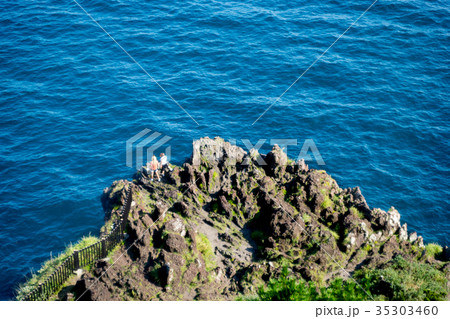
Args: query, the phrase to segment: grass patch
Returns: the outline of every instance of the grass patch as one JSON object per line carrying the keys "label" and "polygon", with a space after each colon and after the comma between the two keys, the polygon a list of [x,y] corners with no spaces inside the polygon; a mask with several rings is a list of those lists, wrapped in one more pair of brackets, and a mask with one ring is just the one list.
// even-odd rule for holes
{"label": "grass patch", "polygon": [[311,216],[305,213],[303,213],[302,218],[305,223],[309,223],[311,220]]}
{"label": "grass patch", "polygon": [[333,237],[334,237],[336,241],[338,241],[340,237],[339,238],[339,234],[335,231],[331,229],[329,229],[329,231]]}
{"label": "grass patch", "polygon": [[43,283],[55,270],[58,267],[62,264],[64,260],[76,250],[80,250],[93,244],[99,241],[98,237],[92,236],[85,236],[79,240],[76,244],[71,244],[61,253],[58,256],[46,261],[36,273],[32,272],[31,277],[24,283],[19,285],[16,291],[16,296],[18,300],[24,297],[41,283]]}
{"label": "grass patch", "polygon": [[198,194],[198,200],[201,205],[203,205],[205,201],[205,199],[204,199],[202,194]]}
{"label": "grass patch", "polygon": [[236,205],[232,199],[229,199],[227,200],[229,204],[233,207],[236,207]]}
{"label": "grass patch", "polygon": [[236,301],[259,301],[261,300],[258,295],[249,296],[241,295],[236,298]]}
{"label": "grass patch", "polygon": [[339,206],[340,205],[340,201],[341,199],[338,195],[334,195],[333,197],[333,201],[336,206]]}
{"label": "grass patch", "polygon": [[320,209],[326,209],[330,207],[332,207],[333,203],[330,199],[331,198],[326,197],[322,203],[320,207],[322,208]]}
{"label": "grass patch", "polygon": [[290,275],[287,267],[285,265],[279,277],[270,279],[266,287],[262,286],[258,289],[258,294],[259,300],[266,301],[321,301],[325,300],[332,301],[347,300],[345,301],[358,300],[368,300],[368,296],[361,287],[352,280],[344,281],[340,278],[335,279],[326,287],[319,287],[313,282],[307,282],[302,279],[298,279]]}
{"label": "grass patch", "polygon": [[426,245],[425,252],[426,250],[426,254],[428,257],[437,258],[442,254],[443,250],[442,246],[438,245],[440,244],[433,243],[429,243],[431,244]]}
{"label": "grass patch", "polygon": [[214,269],[215,267],[215,256],[213,252],[212,247],[206,235],[202,234],[198,234],[196,238],[196,242],[198,251],[202,254],[205,264],[206,271],[210,271]]}
{"label": "grass patch", "polygon": [[[358,284],[351,280],[345,280],[338,278],[332,280],[326,285],[322,285],[295,278],[285,265],[278,278],[271,278],[267,284],[258,288],[258,299],[263,301],[274,300],[310,301],[321,300],[336,301],[341,300],[345,301],[358,300],[371,300],[371,298],[365,291],[369,292],[375,300],[391,300],[412,301],[421,300],[425,301],[438,300],[447,300],[448,289],[445,274],[439,271],[428,264],[406,261],[402,256],[396,256],[385,269],[365,269],[356,271],[353,277],[357,280]],[[244,296],[239,300],[247,300]]]}
{"label": "grass patch", "polygon": [[355,216],[361,219],[364,219],[364,214],[357,209],[357,208],[352,206],[350,209],[350,212]]}
{"label": "grass patch", "polygon": [[375,269],[363,271],[357,271],[354,277],[368,279],[371,284],[370,291],[374,294],[382,294],[387,300],[416,301],[421,300],[425,301],[440,300],[446,300],[448,292],[446,279],[444,273],[439,271],[428,264],[407,261],[402,256],[396,256],[393,260],[385,269]]}

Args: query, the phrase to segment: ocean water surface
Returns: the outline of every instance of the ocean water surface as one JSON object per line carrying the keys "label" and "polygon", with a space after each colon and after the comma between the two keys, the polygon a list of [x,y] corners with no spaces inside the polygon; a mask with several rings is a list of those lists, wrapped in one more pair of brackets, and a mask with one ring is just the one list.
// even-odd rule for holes
{"label": "ocean water surface", "polygon": [[299,139],[299,146],[288,146],[288,156],[296,158],[305,139],[313,139],[326,163],[324,167],[342,187],[360,186],[370,206],[385,209],[396,206],[411,231],[417,231],[428,242],[450,245],[449,184],[449,43],[450,10],[447,1],[378,1],[304,76],[253,125],[257,118],[371,5],[373,1],[282,1],[278,0],[234,1],[123,1],[78,0],[79,4],[191,115],[192,119],[73,1],[15,1],[5,0],[0,3],[0,147],[0,300],[14,298],[14,288],[44,261],[84,235],[97,233],[104,221],[99,195],[116,179],[130,178],[135,170],[126,166],[125,141],[145,128],[171,136],[172,162],[180,164],[191,154],[192,139],[219,136],[228,139],[248,139],[254,144],[260,139],[268,139],[261,152],[270,150],[269,140],[276,138]]}

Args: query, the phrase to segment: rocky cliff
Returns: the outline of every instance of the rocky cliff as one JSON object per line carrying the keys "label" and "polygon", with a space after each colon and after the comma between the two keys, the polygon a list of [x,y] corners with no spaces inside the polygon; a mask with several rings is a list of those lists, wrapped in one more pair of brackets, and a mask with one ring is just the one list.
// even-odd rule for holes
{"label": "rocky cliff", "polygon": [[253,150],[249,153],[220,139],[204,138],[194,142],[192,156],[186,163],[165,174],[161,182],[151,182],[143,172],[137,172],[132,181],[117,181],[104,191],[102,198],[106,219],[102,232],[106,233],[117,218],[117,212],[124,203],[127,188],[134,194],[127,239],[108,260],[99,261],[81,277],[71,291],[83,300],[199,300],[234,299],[241,295],[255,295],[258,288],[279,275],[283,266],[294,276],[324,286],[335,277],[348,278],[357,269],[381,269],[389,264],[395,256],[401,256],[407,260],[427,264],[449,277],[448,249],[437,257],[426,253],[422,237],[408,232],[406,224],[401,225],[399,212],[393,208],[386,212],[377,208],[370,208],[358,187],[341,189],[333,178],[324,171],[311,169],[302,161],[294,163],[277,145],[265,156]]}

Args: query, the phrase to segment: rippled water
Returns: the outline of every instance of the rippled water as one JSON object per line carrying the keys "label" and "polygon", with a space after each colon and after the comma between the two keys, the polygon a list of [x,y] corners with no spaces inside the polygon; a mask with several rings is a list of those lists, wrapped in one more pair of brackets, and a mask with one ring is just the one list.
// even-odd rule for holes
{"label": "rippled water", "polygon": [[[252,124],[339,35],[370,5],[371,1],[320,1],[318,5],[307,1],[150,1],[78,1],[189,113],[199,124],[193,122],[73,1],[5,1],[0,2],[0,62],[0,146],[0,231],[1,300],[12,298],[14,286],[43,261],[83,235],[96,234],[104,219],[98,195],[114,180],[131,177],[133,170],[125,166],[125,141],[146,127],[171,136],[172,161],[179,163],[191,154],[191,140],[204,136],[252,140],[278,138],[314,139],[326,163],[325,169],[344,187],[359,185],[370,206],[387,209],[393,204],[401,213],[403,222],[424,236],[426,242],[449,244],[449,62],[449,10],[447,1],[378,1],[256,124]],[[294,158],[300,151],[301,145],[289,148],[289,155]],[[261,151],[270,149],[268,142]]]}

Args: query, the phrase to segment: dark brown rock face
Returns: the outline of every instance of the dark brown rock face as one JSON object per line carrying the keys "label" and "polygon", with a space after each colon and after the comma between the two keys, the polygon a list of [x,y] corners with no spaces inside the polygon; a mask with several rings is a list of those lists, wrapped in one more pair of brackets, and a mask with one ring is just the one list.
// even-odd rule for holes
{"label": "dark brown rock face", "polygon": [[[107,225],[113,223],[117,212],[124,203],[125,195],[124,186],[131,187],[133,199],[127,240],[105,261],[99,262],[77,282],[73,292],[85,300],[213,300],[234,299],[241,294],[255,294],[257,287],[280,273],[281,265],[287,264],[294,275],[319,282],[326,281],[342,274],[341,267],[348,273],[363,265],[367,267],[380,267],[397,255],[401,255],[408,259],[421,258],[424,250],[423,239],[415,233],[408,234],[406,224],[401,226],[399,213],[392,207],[388,212],[369,207],[359,188],[341,189],[333,178],[324,171],[311,169],[302,161],[289,161],[286,154],[276,145],[267,155],[260,156],[256,151],[247,152],[219,138],[194,141],[192,158],[181,167],[166,173],[161,182],[152,182],[140,172],[136,173],[133,182],[119,181],[103,192],[102,201],[106,214]],[[449,256],[447,247],[442,256]]]}

